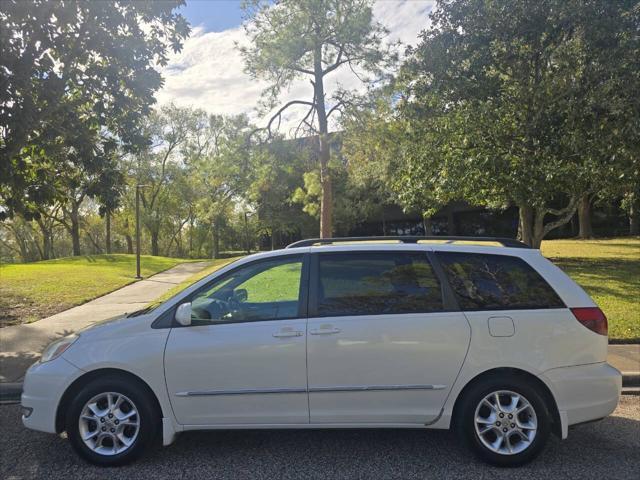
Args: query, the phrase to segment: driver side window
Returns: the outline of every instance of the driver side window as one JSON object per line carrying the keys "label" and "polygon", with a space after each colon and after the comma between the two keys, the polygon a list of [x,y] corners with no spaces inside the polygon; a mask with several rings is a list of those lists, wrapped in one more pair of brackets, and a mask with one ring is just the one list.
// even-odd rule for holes
{"label": "driver side window", "polygon": [[261,261],[238,269],[214,281],[192,297],[192,324],[197,325],[219,323],[243,322],[295,318],[299,316],[299,311],[301,292],[302,256],[289,256],[271,260]]}

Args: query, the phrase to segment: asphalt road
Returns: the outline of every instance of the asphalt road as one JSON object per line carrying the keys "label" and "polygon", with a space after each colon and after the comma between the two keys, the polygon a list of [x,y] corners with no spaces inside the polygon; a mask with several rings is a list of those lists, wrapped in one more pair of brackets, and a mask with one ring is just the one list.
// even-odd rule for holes
{"label": "asphalt road", "polygon": [[45,479],[86,480],[95,478],[142,479],[273,479],[350,478],[366,479],[457,478],[490,479],[610,479],[639,478],[640,466],[640,396],[624,396],[614,415],[600,422],[578,426],[571,429],[569,439],[561,442],[553,435],[547,448],[536,461],[515,471],[490,467],[475,460],[458,445],[453,434],[442,431],[392,430],[259,431],[195,432],[182,434],[171,447],[154,449],[136,463],[122,468],[103,469],[86,464],[73,453],[65,438],[25,430],[20,421],[19,405],[0,405],[0,479],[10,480],[40,478]]}

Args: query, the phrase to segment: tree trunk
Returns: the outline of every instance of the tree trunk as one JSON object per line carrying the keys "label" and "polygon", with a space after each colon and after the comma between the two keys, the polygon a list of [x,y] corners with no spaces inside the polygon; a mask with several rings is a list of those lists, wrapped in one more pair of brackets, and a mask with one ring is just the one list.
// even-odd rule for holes
{"label": "tree trunk", "polygon": [[47,260],[51,258],[52,248],[52,238],[51,229],[47,226],[42,218],[38,218],[36,221],[41,231],[43,239],[43,246],[41,251],[42,255],[42,260]]}
{"label": "tree trunk", "polygon": [[249,236],[248,223],[248,219],[247,214],[248,213],[244,212],[244,216],[245,242],[245,249],[247,254],[251,253]]}
{"label": "tree trunk", "polygon": [[457,233],[457,231],[455,223],[455,218],[453,208],[450,204],[447,208],[447,234],[450,236],[455,236]]}
{"label": "tree trunk", "polygon": [[[534,248],[539,249],[543,238],[550,232],[559,227],[569,222],[576,211],[576,199],[572,198],[565,208],[558,210],[546,208],[534,208],[526,205],[519,207],[520,225],[521,236],[520,240]],[[544,220],[547,214],[556,215],[556,219],[545,223]]]}
{"label": "tree trunk", "polygon": [[155,230],[150,231],[151,237],[151,254],[154,256],[159,256],[159,232]]}
{"label": "tree trunk", "polygon": [[71,228],[70,235],[71,233],[72,240],[73,256],[81,256],[80,241],[79,214],[79,206],[77,202],[72,200],[70,216]]}
{"label": "tree trunk", "polygon": [[129,233],[129,225],[128,218],[125,218],[124,229],[125,227],[125,240],[127,244],[127,254],[133,254],[133,240],[130,234]]}
{"label": "tree trunk", "polygon": [[538,209],[533,211],[533,227],[530,246],[533,248],[538,249],[541,247],[541,243],[545,235],[544,226],[544,218],[547,211]]}
{"label": "tree trunk", "polygon": [[35,247],[37,251],[38,255],[36,258],[37,259],[43,259],[44,257],[44,252],[39,243],[35,238],[32,238],[32,242]]}
{"label": "tree trunk", "polygon": [[431,236],[433,235],[433,231],[432,226],[431,217],[424,215],[423,216],[423,222],[424,232],[425,236]]}
{"label": "tree trunk", "polygon": [[193,236],[194,220],[193,216],[191,216],[189,221],[190,225],[189,230],[189,254],[190,258],[192,256],[193,248]]}
{"label": "tree trunk", "polygon": [[219,256],[219,227],[218,222],[214,222],[212,226],[212,253],[211,258],[216,260]]}
{"label": "tree trunk", "polygon": [[591,200],[589,195],[585,193],[580,199],[578,205],[579,232],[578,235],[579,238],[584,239],[593,238],[593,232],[591,218]]}
{"label": "tree trunk", "polygon": [[320,238],[330,238],[333,234],[332,224],[333,212],[332,184],[329,170],[330,150],[328,135],[328,125],[325,104],[325,100],[322,68],[322,52],[321,45],[318,45],[314,53],[314,101],[317,114],[319,131],[318,139],[319,151],[321,192],[320,233]]}
{"label": "tree trunk", "polygon": [[125,236],[125,240],[127,244],[127,254],[133,254],[133,240],[131,236],[132,235],[126,234]]}
{"label": "tree trunk", "polygon": [[53,228],[50,233],[49,245],[50,249],[49,258],[51,259],[55,259],[56,257],[55,249],[54,248],[54,241]]}
{"label": "tree trunk", "polygon": [[635,236],[640,235],[640,197],[634,194],[631,199],[629,210],[629,234]]}
{"label": "tree trunk", "polygon": [[111,218],[110,211],[106,209],[105,215],[106,237],[105,244],[106,242],[105,248],[106,246],[106,253],[109,254],[111,253]]}
{"label": "tree trunk", "polygon": [[528,245],[533,246],[533,220],[534,222],[533,208],[529,206],[525,205],[523,206],[519,206],[519,240],[523,242]]}
{"label": "tree trunk", "polygon": [[319,154],[320,158],[320,178],[322,191],[321,198],[320,233],[320,238],[328,238],[332,237],[332,218],[333,214],[332,207],[332,185],[328,167],[329,159],[329,148],[326,134],[324,135],[321,134],[319,140],[320,150]]}
{"label": "tree trunk", "polygon": [[570,221],[571,236],[577,237],[578,236],[579,228],[578,224],[577,215],[573,215]]}
{"label": "tree trunk", "polygon": [[14,235],[16,239],[16,243],[18,244],[20,252],[20,254],[23,263],[25,263],[30,262],[28,249],[25,240],[14,233]]}

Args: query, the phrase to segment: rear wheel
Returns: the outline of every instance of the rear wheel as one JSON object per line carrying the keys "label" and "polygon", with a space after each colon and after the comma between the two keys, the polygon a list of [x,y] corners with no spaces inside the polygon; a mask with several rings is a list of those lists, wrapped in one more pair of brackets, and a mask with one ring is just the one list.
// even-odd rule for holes
{"label": "rear wheel", "polygon": [[465,393],[459,411],[461,415],[457,426],[458,432],[465,442],[479,458],[494,465],[506,467],[522,465],[534,459],[544,447],[548,439],[550,431],[550,415],[543,398],[535,387],[519,377],[500,378],[496,377],[476,384]]}
{"label": "rear wheel", "polygon": [[80,390],[72,401],[66,417],[66,431],[72,446],[79,455],[91,463],[107,466],[113,466],[127,463],[138,457],[154,439],[156,433],[159,415],[146,389],[125,379],[111,376],[92,380]]}

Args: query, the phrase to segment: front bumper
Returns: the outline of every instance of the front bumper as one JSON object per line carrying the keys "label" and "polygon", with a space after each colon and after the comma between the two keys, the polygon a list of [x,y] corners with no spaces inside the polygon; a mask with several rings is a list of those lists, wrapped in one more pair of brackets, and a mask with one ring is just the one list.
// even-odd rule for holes
{"label": "front bumper", "polygon": [[54,360],[43,363],[37,362],[28,369],[25,377],[21,399],[21,404],[23,408],[23,415],[22,419],[24,426],[30,429],[51,433],[56,433],[56,412],[62,396],[70,384],[83,373],[83,372],[60,356]]}
{"label": "front bumper", "polygon": [[593,364],[557,368],[546,371],[543,375],[551,386],[556,400],[562,426],[562,438],[567,438],[568,426],[603,418],[611,414],[618,405],[622,387],[622,375],[618,370],[604,362]]}

